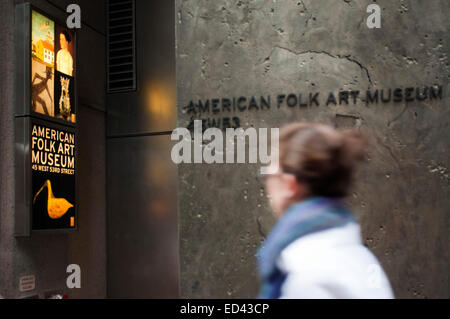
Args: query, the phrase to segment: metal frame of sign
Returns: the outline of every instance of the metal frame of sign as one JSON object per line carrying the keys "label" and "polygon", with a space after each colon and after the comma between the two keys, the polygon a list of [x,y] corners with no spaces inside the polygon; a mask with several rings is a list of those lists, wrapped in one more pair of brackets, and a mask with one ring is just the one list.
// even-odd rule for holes
{"label": "metal frame of sign", "polygon": [[[56,25],[65,26],[61,21],[33,6],[29,3],[16,4],[15,13],[15,57],[16,61],[15,78],[15,114],[14,118],[15,126],[15,227],[14,236],[19,237],[29,237],[33,233],[69,233],[78,231],[78,216],[77,212],[78,198],[77,186],[78,182],[78,175],[76,171],[78,169],[77,124],[68,121],[50,116],[33,112],[31,108],[31,80],[32,67],[31,63],[32,57],[31,51],[32,27],[32,11],[38,12],[54,22],[56,30]],[[75,219],[75,226],[69,228],[41,230],[33,230],[32,217],[32,175],[31,142],[32,127],[33,123],[49,126],[56,129],[63,129],[75,133],[75,195],[74,215]],[[77,80],[77,39],[76,32],[71,30],[74,36],[73,40],[75,61],[75,65],[73,74],[74,84],[73,105],[78,113]],[[55,76],[56,74],[56,61],[55,63]]]}

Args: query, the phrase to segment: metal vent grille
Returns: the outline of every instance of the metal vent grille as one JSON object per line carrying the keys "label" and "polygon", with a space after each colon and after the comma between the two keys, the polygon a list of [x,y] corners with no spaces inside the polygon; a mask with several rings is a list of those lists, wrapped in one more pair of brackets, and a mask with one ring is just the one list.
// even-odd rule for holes
{"label": "metal vent grille", "polygon": [[135,29],[135,0],[108,0],[107,5],[107,89],[108,93],[132,91],[136,90],[136,84]]}

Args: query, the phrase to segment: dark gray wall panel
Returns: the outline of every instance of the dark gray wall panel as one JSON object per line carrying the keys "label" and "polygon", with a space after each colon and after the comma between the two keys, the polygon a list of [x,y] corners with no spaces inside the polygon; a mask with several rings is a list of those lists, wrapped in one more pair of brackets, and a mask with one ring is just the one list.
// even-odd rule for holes
{"label": "dark gray wall panel", "polygon": [[79,177],[77,190],[79,198],[78,223],[78,232],[69,237],[68,246],[68,259],[71,263],[78,264],[82,270],[82,288],[71,291],[71,297],[76,298],[106,298],[106,177],[105,122],[105,113],[81,104],[79,108],[79,133],[78,137],[79,157],[79,167],[78,171]]}
{"label": "dark gray wall panel", "polygon": [[108,101],[108,135],[117,135],[130,133],[170,131],[174,129],[176,124],[176,109],[172,106],[176,105],[175,60],[174,2],[165,0],[150,1],[144,0],[136,0],[136,7],[137,80],[138,88],[136,92],[111,94]]}
{"label": "dark gray wall panel", "polygon": [[6,295],[14,289],[14,283],[12,279],[14,267],[12,261],[14,250],[14,186],[14,159],[15,161],[14,151],[14,65],[10,63],[14,57],[14,0],[0,1],[0,20],[2,21],[3,31],[0,36],[0,44],[4,51],[4,58],[0,60],[0,74],[2,74],[2,79],[0,83],[0,99],[1,103],[0,130],[0,208],[0,270],[0,295]]}
{"label": "dark gray wall panel", "polygon": [[[170,156],[171,144],[170,135],[148,136],[148,132],[157,133],[173,130],[176,124],[176,86],[175,77],[174,2],[162,0],[154,1],[136,0],[136,39],[138,88],[136,92],[107,94],[108,156],[107,175],[108,229],[108,297],[117,298],[165,298],[178,296],[178,266],[177,189],[177,168],[172,162]],[[134,138],[126,138],[122,136],[135,133],[144,135]]]}
{"label": "dark gray wall panel", "polygon": [[177,215],[177,191],[176,187],[177,171],[170,157],[171,142],[169,136],[153,136],[143,138],[115,139],[108,140],[108,298],[178,298],[178,238]]}

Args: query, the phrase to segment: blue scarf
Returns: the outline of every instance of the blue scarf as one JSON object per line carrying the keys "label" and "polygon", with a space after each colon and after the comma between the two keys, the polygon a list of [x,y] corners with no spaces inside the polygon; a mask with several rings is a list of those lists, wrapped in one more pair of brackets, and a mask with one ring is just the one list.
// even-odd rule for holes
{"label": "blue scarf", "polygon": [[268,299],[275,299],[280,297],[281,293],[281,287],[287,275],[277,268],[276,262],[282,250],[294,241],[307,234],[345,225],[347,223],[356,221],[356,217],[348,210],[342,200],[322,197],[313,197],[290,206],[276,224],[258,252],[258,264],[261,282],[262,282],[259,298]]}

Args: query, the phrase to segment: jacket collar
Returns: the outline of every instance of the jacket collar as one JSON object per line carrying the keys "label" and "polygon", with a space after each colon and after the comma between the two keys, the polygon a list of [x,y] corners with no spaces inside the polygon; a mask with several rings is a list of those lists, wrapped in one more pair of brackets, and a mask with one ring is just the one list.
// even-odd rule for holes
{"label": "jacket collar", "polygon": [[290,206],[276,224],[258,252],[258,264],[261,278],[263,281],[268,279],[276,269],[276,261],[282,250],[290,244],[300,238],[308,234],[323,230],[341,226],[353,221],[355,221],[355,217],[346,207],[342,199],[335,199],[323,197],[313,197]]}

